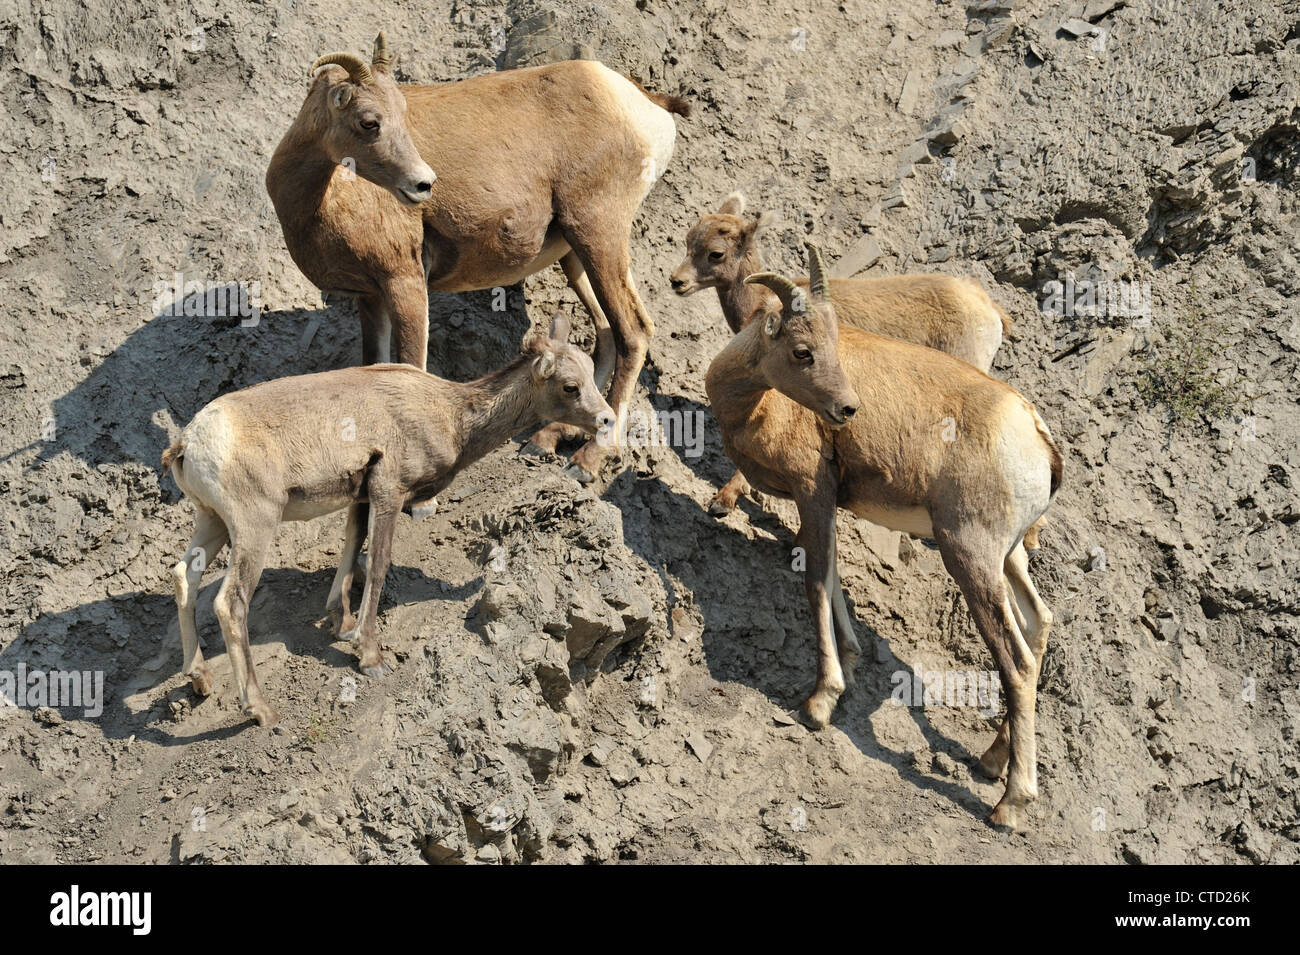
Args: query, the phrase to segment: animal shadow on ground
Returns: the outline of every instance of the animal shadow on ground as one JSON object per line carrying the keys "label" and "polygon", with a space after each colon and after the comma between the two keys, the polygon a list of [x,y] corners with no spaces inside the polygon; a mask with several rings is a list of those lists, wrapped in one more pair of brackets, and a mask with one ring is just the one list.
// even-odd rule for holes
{"label": "animal shadow on ground", "polygon": [[[192,297],[174,302],[126,338],[88,377],[53,403],[57,439],[42,444],[27,470],[39,474],[58,456],[68,454],[88,465],[140,463],[156,471],[164,502],[174,503],[184,499],[174,482],[161,476],[160,455],[180,428],[214,397],[274,378],[325,371],[359,363],[360,334],[354,306],[347,301],[319,309],[266,310],[251,316],[206,317],[207,303]],[[126,705],[127,699],[175,677],[180,667],[179,633],[169,570],[188,538],[181,532],[148,589],[113,595],[38,618],[0,653],[0,670],[99,671],[104,679],[104,712],[95,718],[106,736],[120,738],[132,735],[168,745],[193,740],[172,735],[154,708],[141,712]],[[504,312],[491,310],[491,291],[460,296],[431,295],[430,371],[460,380],[484,375],[516,355],[529,326],[521,287],[514,286]],[[323,663],[355,674],[355,659],[332,646],[333,637],[317,629],[334,572],[268,568],[263,574],[250,611],[250,642],[255,645],[281,640],[290,653],[315,657]],[[446,590],[418,568],[391,567],[380,609],[432,599],[460,600],[480,584]],[[224,643],[212,612],[212,601],[224,575],[224,566],[207,576],[196,607],[207,658],[224,657]],[[218,666],[217,694],[234,693],[228,667]],[[167,699],[189,698],[200,711],[205,704],[184,684]],[[238,720],[207,735],[232,736],[248,724]],[[66,720],[87,719],[81,706],[58,707]],[[181,521],[188,532],[189,507]]]}
{"label": "animal shadow on ground", "polygon": [[[136,738],[166,746],[234,736],[254,724],[238,715],[238,702],[223,638],[211,606],[224,578],[224,567],[214,568],[197,600],[196,619],[205,658],[211,663],[217,681],[210,697],[198,697],[186,681],[155,700],[152,691],[180,674],[181,648],[176,606],[172,594],[159,589],[115,595],[40,617],[0,653],[0,670],[17,674],[20,663],[26,672],[103,673],[102,714],[88,717],[85,705],[54,706],[66,721],[93,720],[106,738]],[[357,672],[355,652],[340,647],[326,620],[323,607],[335,572],[330,569],[308,572],[287,568],[269,568],[263,573],[249,611],[249,637],[256,661],[260,648],[279,643],[288,655],[313,659],[344,676],[367,680]],[[437,600],[457,602],[470,597],[481,585],[481,580],[445,589],[443,582],[424,573],[419,567],[391,566],[380,603],[380,640],[385,643],[385,614],[395,607]],[[195,734],[180,735],[181,725],[169,722],[169,703],[188,702],[199,715],[218,698],[233,706],[230,717],[217,727]],[[284,674],[262,666],[260,674],[269,696],[275,696]]]}
{"label": "animal shadow on ground", "polygon": [[[816,675],[816,636],[800,573],[792,569],[793,531],[758,502],[743,500],[740,507],[754,532],[753,536],[710,514],[698,502],[653,478],[639,477],[627,469],[612,482],[606,496],[626,514],[645,507],[655,520],[623,525],[627,543],[658,573],[668,592],[670,612],[676,602],[672,580],[678,580],[689,591],[703,621],[702,645],[711,676],[720,681],[737,681],[757,689],[779,708],[796,711],[810,692]],[[846,595],[863,653],[855,670],[856,682],[843,696],[831,719],[866,757],[888,764],[906,781],[942,796],[981,822],[988,810],[982,797],[960,782],[936,776],[919,767],[912,752],[889,747],[877,736],[870,717],[882,706],[890,706],[895,673],[912,673],[912,663],[901,659]],[[721,436],[708,408],[683,395],[658,395],[652,400],[656,409],[705,415],[704,454],[688,455],[680,445],[669,445],[687,466],[716,489],[735,469],[721,449]],[[934,726],[923,706],[905,708],[931,750],[973,767],[978,756]],[[841,553],[841,573],[848,572],[847,558]]]}

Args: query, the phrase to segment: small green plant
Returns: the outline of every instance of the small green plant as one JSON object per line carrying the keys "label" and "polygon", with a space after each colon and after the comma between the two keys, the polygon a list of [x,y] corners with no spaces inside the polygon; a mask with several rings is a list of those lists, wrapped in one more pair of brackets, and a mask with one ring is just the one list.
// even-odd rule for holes
{"label": "small green plant", "polygon": [[1138,393],[1148,404],[1166,406],[1173,428],[1188,427],[1199,418],[1211,420],[1233,415],[1249,401],[1243,390],[1246,379],[1238,374],[1224,381],[1219,366],[1228,346],[1228,336],[1224,323],[1207,318],[1192,285],[1193,304],[1166,329],[1163,343],[1149,349],[1145,365],[1137,382]]}
{"label": "small green plant", "polygon": [[331,737],[335,721],[331,718],[323,718],[314,714],[310,719],[310,726],[299,741],[300,746],[309,748],[321,745]]}

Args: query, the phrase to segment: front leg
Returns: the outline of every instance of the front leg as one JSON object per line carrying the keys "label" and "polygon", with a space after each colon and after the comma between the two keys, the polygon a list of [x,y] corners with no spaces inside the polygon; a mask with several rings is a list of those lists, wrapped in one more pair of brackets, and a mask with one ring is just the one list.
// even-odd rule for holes
{"label": "front leg", "polygon": [[422,370],[427,369],[428,341],[428,292],[421,270],[392,277],[383,288],[391,319],[393,346],[392,361],[413,365]]}
{"label": "front leg", "polygon": [[839,660],[846,686],[852,686],[855,682],[854,670],[862,652],[853,627],[853,619],[848,609],[842,582],[838,570],[838,558],[837,553],[833,565],[834,579],[831,591],[834,620],[836,629]]}
{"label": "front leg", "polygon": [[835,567],[835,548],[837,497],[834,477],[824,466],[814,486],[795,498],[802,524],[795,543],[804,549],[806,563],[805,590],[817,630],[818,646],[818,679],[814,692],[804,704],[804,710],[812,726],[819,729],[826,725],[845,687],[833,619],[832,595],[838,583]]}

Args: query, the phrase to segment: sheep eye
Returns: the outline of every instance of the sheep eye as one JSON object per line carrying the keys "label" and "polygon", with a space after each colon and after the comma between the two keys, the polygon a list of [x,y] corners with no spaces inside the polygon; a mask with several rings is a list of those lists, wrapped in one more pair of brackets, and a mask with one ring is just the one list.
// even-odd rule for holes
{"label": "sheep eye", "polygon": [[709,259],[712,261],[721,261],[724,257],[725,253],[721,251],[714,250],[709,253]]}
{"label": "sheep eye", "polygon": [[812,358],[812,353],[807,347],[798,347],[793,350],[793,355],[796,360],[803,362],[811,362]]}
{"label": "sheep eye", "polygon": [[375,131],[379,129],[381,123],[376,119],[365,119],[360,121],[360,126],[367,131]]}
{"label": "sheep eye", "polygon": [[573,395],[579,394],[580,390],[578,385],[572,383],[564,385],[563,389],[566,394]]}

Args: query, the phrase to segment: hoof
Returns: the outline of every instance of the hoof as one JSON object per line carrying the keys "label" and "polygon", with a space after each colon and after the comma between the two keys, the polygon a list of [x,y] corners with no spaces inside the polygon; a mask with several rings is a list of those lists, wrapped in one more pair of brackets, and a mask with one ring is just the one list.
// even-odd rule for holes
{"label": "hoof", "polygon": [[194,692],[200,696],[206,697],[211,694],[213,687],[213,680],[211,674],[205,668],[202,670],[197,670],[190,675],[192,688]]}
{"label": "hoof", "polygon": [[836,700],[828,700],[825,696],[815,695],[804,703],[801,711],[806,725],[815,730],[820,730],[830,723],[830,717],[835,705]]}
{"label": "hoof", "polygon": [[538,458],[544,458],[554,454],[555,452],[540,446],[532,441],[528,441],[522,448],[519,453],[526,456]]}
{"label": "hoof", "polygon": [[364,665],[360,663],[358,665],[360,672],[365,676],[377,679],[393,672],[391,667],[385,662],[381,660],[379,664],[375,665]]}
{"label": "hoof", "polygon": [[280,718],[275,708],[270,703],[262,702],[250,705],[244,708],[244,715],[255,720],[259,726],[268,727],[273,727],[278,723]]}
{"label": "hoof", "polygon": [[736,507],[734,502],[728,503],[715,497],[710,503],[708,507],[708,512],[711,516],[720,517],[727,515]]}
{"label": "hoof", "polygon": [[595,477],[591,472],[581,465],[572,462],[564,467],[562,473],[584,485],[594,483]]}
{"label": "hoof", "polygon": [[340,640],[344,640],[351,643],[356,643],[360,637],[354,621],[351,627],[341,630],[338,636]]}
{"label": "hoof", "polygon": [[989,817],[990,825],[1007,830],[1014,831],[1019,828],[1019,821],[1017,809],[1004,800],[996,805]]}
{"label": "hoof", "polygon": [[437,498],[433,498],[428,501],[420,504],[412,505],[410,513],[413,520],[420,521],[435,514],[438,506]]}

